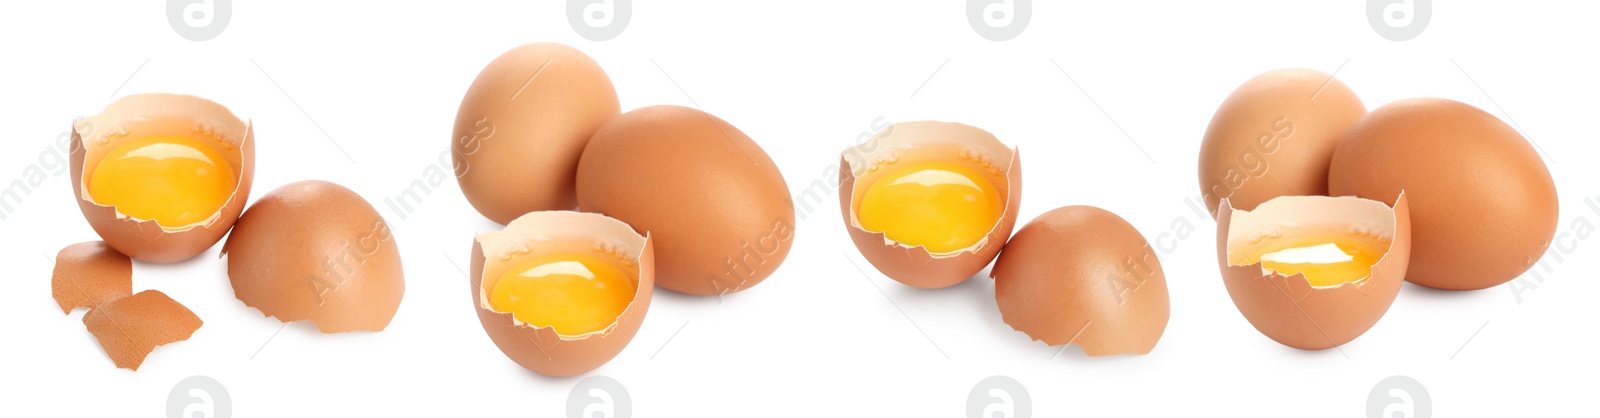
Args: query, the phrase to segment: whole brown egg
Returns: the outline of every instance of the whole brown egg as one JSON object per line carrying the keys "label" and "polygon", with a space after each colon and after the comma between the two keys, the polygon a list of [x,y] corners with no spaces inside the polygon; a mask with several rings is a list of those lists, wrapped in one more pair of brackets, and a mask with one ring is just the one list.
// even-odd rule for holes
{"label": "whole brown egg", "polygon": [[750,138],[728,122],[700,110],[678,106],[651,106],[627,112],[609,122],[592,138],[579,162],[576,185],[580,210],[603,214],[622,221],[659,243],[656,247],[656,283],[669,290],[696,295],[718,295],[745,290],[765,280],[785,260],[794,239],[795,211],[785,180],[769,156]]}
{"label": "whole brown egg", "polygon": [[1204,136],[1198,164],[1200,188],[1207,207],[1215,218],[1221,199],[1228,199],[1237,208],[1249,210],[1270,199],[1281,196],[1326,194],[1328,165],[1336,145],[1346,132],[1367,110],[1351,89],[1331,75],[1310,69],[1281,69],[1264,73],[1249,80],[1235,90],[1216,111]]}
{"label": "whole brown egg", "polygon": [[1552,176],[1532,145],[1516,130],[1489,113],[1458,101],[1434,98],[1400,100],[1374,110],[1355,125],[1334,154],[1329,173],[1329,191],[1333,196],[1353,195],[1393,205],[1403,189],[1410,203],[1413,242],[1406,281],[1433,288],[1452,290],[1482,289],[1505,283],[1526,271],[1545,253],[1558,223],[1557,193]]}
{"label": "whole brown egg", "polygon": [[573,209],[576,205],[574,178],[579,157],[592,134],[620,112],[618,99],[610,79],[595,61],[577,49],[555,43],[535,43],[518,47],[499,56],[478,75],[463,99],[457,115],[451,143],[455,175],[466,199],[484,216],[498,223],[505,224],[530,211]]}

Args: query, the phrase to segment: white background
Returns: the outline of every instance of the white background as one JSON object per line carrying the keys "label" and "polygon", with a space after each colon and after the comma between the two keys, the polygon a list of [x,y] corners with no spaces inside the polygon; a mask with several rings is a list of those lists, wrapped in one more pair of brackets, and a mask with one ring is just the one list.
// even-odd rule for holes
{"label": "white background", "polygon": [[[1552,271],[1518,299],[1509,285],[1473,292],[1442,292],[1407,285],[1388,314],[1369,333],[1338,349],[1310,352],[1283,347],[1255,331],[1233,307],[1215,267],[1214,223],[1187,203],[1198,196],[1196,157],[1202,133],[1217,105],[1241,82],[1268,69],[1299,66],[1334,72],[1372,108],[1404,97],[1439,96],[1471,103],[1515,124],[1546,153],[1561,196],[1561,234],[1600,220],[1584,199],[1600,199],[1594,115],[1599,114],[1596,6],[1589,2],[1437,1],[1430,26],[1417,39],[1394,43],[1373,33],[1362,2],[1205,1],[1039,1],[1023,35],[1004,43],[982,39],[970,28],[962,1],[822,1],[782,3],[730,1],[639,1],[622,36],[600,43],[576,35],[560,1],[439,2],[407,7],[396,2],[238,1],[221,36],[199,43],[175,35],[160,1],[10,2],[0,8],[0,136],[0,186],[7,187],[33,164],[55,171],[0,223],[0,280],[2,416],[164,416],[167,392],[184,377],[206,374],[227,386],[237,416],[563,416],[569,390],[581,379],[537,376],[504,358],[475,319],[464,272],[473,233],[498,227],[474,212],[449,178],[404,220],[385,204],[444,157],[460,98],[479,70],[497,55],[524,42],[550,41],[571,44],[596,58],[616,84],[624,110],[655,104],[697,105],[743,129],[775,159],[793,193],[836,179],[822,174],[874,119],[957,121],[983,127],[1022,151],[1025,187],[1019,226],[1040,213],[1062,205],[1093,204],[1123,215],[1163,252],[1173,314],[1164,336],[1151,355],[1090,358],[1073,346],[1060,354],[1001,323],[989,280],[975,279],[942,291],[910,289],[873,271],[849,242],[833,199],[800,211],[798,234],[787,263],[762,285],[722,300],[659,292],[640,333],[616,359],[593,372],[622,381],[632,397],[635,416],[965,416],[967,394],[982,378],[1005,374],[1026,385],[1036,416],[1363,416],[1369,391],[1386,376],[1408,375],[1426,386],[1437,416],[1558,416],[1591,409],[1595,389],[1596,243],[1569,236],[1545,261]],[[322,335],[306,322],[282,325],[235,300],[216,249],[176,265],[135,264],[134,290],[160,289],[194,310],[206,323],[190,340],[158,348],[137,372],[115,368],[81,323],[82,310],[63,317],[50,296],[51,257],[67,244],[98,239],[74,204],[64,164],[42,155],[77,116],[94,114],[116,97],[142,92],[182,92],[214,99],[255,122],[258,144],[254,197],[301,178],[335,181],[361,193],[389,219],[403,254],[408,292],[391,326],[384,332]],[[1170,231],[1184,222],[1196,229],[1185,237]]]}

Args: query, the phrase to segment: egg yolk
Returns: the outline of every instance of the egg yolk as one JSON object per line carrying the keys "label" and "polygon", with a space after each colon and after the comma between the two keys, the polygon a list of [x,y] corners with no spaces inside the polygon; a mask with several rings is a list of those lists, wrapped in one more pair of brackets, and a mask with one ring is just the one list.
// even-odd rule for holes
{"label": "egg yolk", "polygon": [[490,304],[496,311],[511,312],[518,320],[536,327],[553,327],[558,334],[573,336],[600,331],[612,325],[628,306],[635,294],[635,284],[631,276],[614,264],[593,256],[570,254],[553,254],[533,257],[518,264],[502,275],[490,291]]}
{"label": "egg yolk", "polygon": [[1272,245],[1260,258],[1263,268],[1287,276],[1302,274],[1314,286],[1334,286],[1363,280],[1370,276],[1371,268],[1387,250],[1363,241],[1346,238],[1327,238],[1307,237],[1288,240]]}
{"label": "egg yolk", "polygon": [[156,221],[162,227],[175,228],[202,222],[217,212],[232,195],[237,182],[233,168],[222,154],[212,147],[192,138],[166,135],[139,138],[119,145],[103,157],[90,176],[88,183],[89,193],[95,202],[116,207],[117,211],[137,219]]}
{"label": "egg yolk", "polygon": [[1005,201],[988,178],[965,166],[942,162],[921,162],[906,165],[886,174],[870,185],[859,203],[857,217],[863,229],[885,234],[888,239],[910,246],[922,246],[933,254],[950,253],[971,247],[985,237],[994,227],[1003,213]]}

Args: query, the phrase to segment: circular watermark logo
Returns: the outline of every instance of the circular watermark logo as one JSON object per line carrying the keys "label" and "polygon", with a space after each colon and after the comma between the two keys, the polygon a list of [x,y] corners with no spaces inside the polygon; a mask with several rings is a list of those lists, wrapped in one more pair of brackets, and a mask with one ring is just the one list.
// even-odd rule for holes
{"label": "circular watermark logo", "polygon": [[1025,387],[1018,381],[1009,377],[996,375],[982,380],[974,387],[968,397],[966,409],[968,418],[1030,418],[1032,410],[1031,399]]}
{"label": "circular watermark logo", "polygon": [[192,41],[204,41],[212,39],[220,35],[227,26],[231,17],[231,0],[168,0],[166,7],[168,22],[177,34]]}
{"label": "circular watermark logo", "polygon": [[592,376],[584,379],[574,386],[567,399],[566,416],[570,418],[630,418],[632,410],[631,398],[623,385],[614,379],[603,376]]}
{"label": "circular watermark logo", "polygon": [[209,377],[196,375],[183,379],[174,386],[167,399],[167,418],[226,418],[231,417],[232,409],[231,399],[227,391],[221,383]]}
{"label": "circular watermark logo", "polygon": [[992,41],[1005,41],[1015,38],[1025,30],[1029,23],[1032,11],[1031,0],[968,0],[966,6],[967,16],[972,29],[981,36]]}
{"label": "circular watermark logo", "polygon": [[1367,401],[1366,416],[1370,418],[1430,418],[1432,414],[1432,408],[1431,399],[1427,391],[1419,381],[1406,376],[1393,376],[1382,380],[1371,390]]}
{"label": "circular watermark logo", "polygon": [[1367,0],[1367,16],[1370,24],[1376,33],[1382,37],[1394,41],[1407,41],[1420,35],[1427,27],[1431,18],[1432,7],[1431,0]]}
{"label": "circular watermark logo", "polygon": [[620,35],[629,23],[631,16],[631,0],[568,0],[566,10],[570,25],[580,36],[592,41],[607,41]]}

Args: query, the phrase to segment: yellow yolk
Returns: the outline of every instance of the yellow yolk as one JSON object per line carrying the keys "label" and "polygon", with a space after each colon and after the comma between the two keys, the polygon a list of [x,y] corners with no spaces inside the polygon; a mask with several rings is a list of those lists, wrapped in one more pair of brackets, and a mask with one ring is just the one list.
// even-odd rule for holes
{"label": "yellow yolk", "polygon": [[988,178],[962,165],[940,162],[923,162],[909,164],[884,175],[871,185],[859,202],[857,217],[863,229],[885,234],[888,239],[909,246],[924,246],[931,254],[950,253],[968,248],[977,243],[991,231],[1003,213],[1005,202]]}
{"label": "yellow yolk", "polygon": [[631,276],[615,265],[593,256],[568,254],[535,256],[511,268],[495,283],[490,293],[490,304],[496,311],[513,313],[515,318],[536,327],[552,327],[560,335],[575,336],[603,330],[615,323],[634,297],[635,285]]}
{"label": "yellow yolk", "polygon": [[1273,244],[1261,258],[1263,268],[1287,276],[1302,274],[1314,286],[1332,286],[1364,280],[1371,274],[1371,268],[1387,250],[1358,240],[1343,238],[1299,238]]}
{"label": "yellow yolk", "polygon": [[96,203],[115,206],[117,211],[137,219],[154,220],[162,227],[177,228],[205,221],[219,210],[231,196],[237,183],[233,169],[224,156],[212,147],[192,138],[166,135],[139,138],[120,145],[104,156],[91,174],[88,182],[89,194]]}

